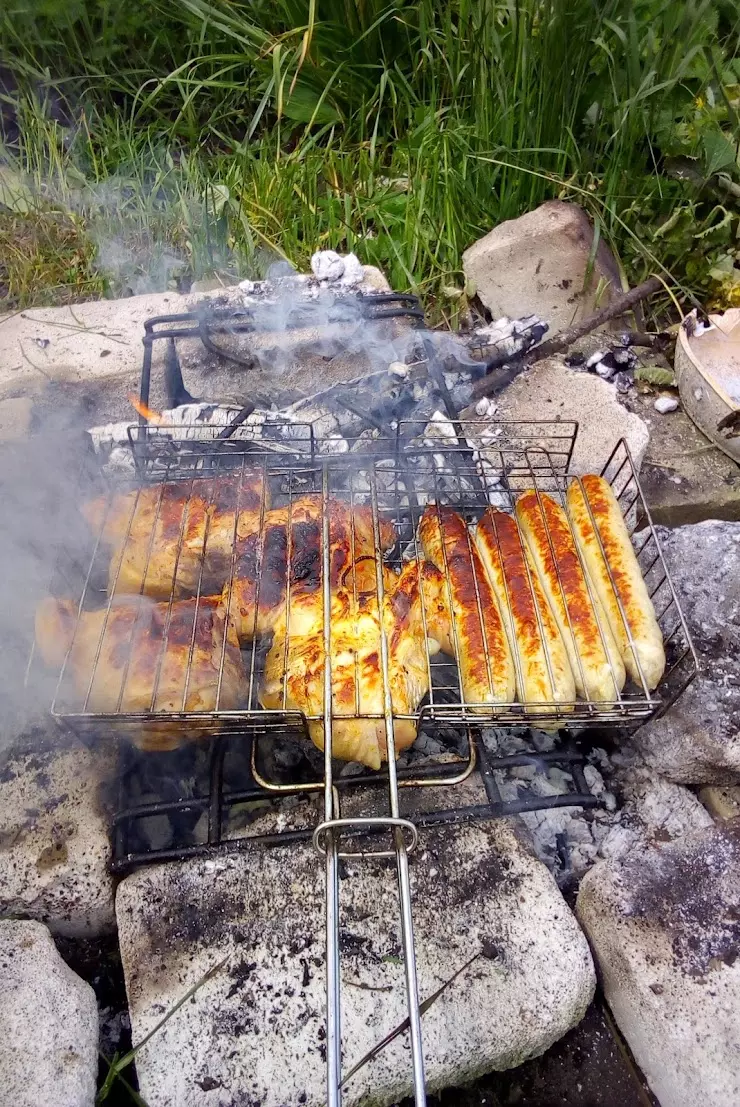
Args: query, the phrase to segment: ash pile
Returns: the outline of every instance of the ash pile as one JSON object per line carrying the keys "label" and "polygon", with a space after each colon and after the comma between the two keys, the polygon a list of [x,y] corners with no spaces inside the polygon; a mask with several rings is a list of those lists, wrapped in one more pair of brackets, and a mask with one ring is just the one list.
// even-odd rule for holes
{"label": "ash pile", "polygon": [[[428,446],[457,434],[452,422],[471,402],[475,383],[494,366],[520,357],[541,340],[548,326],[534,315],[520,320],[501,319],[473,330],[463,338],[423,328],[423,315],[415,298],[312,276],[295,274],[263,282],[246,282],[222,295],[194,303],[189,316],[166,317],[166,321],[190,319],[188,324],[153,331],[154,362],[161,353],[162,373],[152,372],[148,395],[132,399],[148,429],[160,441],[181,442],[205,437],[256,442],[262,449],[297,454],[316,451],[324,454],[374,451],[373,443],[397,432],[400,423],[414,424],[414,437]],[[90,432],[95,449],[112,472],[132,469],[131,419],[94,427]],[[494,416],[497,403],[486,397],[474,405],[477,418]]]}

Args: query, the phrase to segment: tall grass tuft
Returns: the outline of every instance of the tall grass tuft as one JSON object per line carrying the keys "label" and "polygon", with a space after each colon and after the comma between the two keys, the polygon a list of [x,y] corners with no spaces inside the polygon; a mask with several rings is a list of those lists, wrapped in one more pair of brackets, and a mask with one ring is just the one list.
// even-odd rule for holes
{"label": "tall grass tuft", "polygon": [[[241,272],[255,271],[276,253],[302,265],[318,246],[351,249],[386,268],[394,284],[429,295],[444,312],[443,289],[459,284],[462,249],[493,225],[556,195],[580,199],[619,249],[634,279],[663,264],[683,283],[700,289],[715,255],[729,248],[735,224],[715,215],[717,174],[737,176],[738,36],[738,12],[729,0],[532,0],[156,0],[131,0],[126,6],[94,0],[7,0],[0,18],[0,44],[15,81],[10,113],[22,105],[19,135],[5,153],[41,190],[84,217],[102,240],[101,187],[108,185],[110,226],[120,219],[123,236],[154,232],[195,273],[229,265]],[[690,160],[694,177],[677,172],[672,160]],[[652,237],[677,212],[683,213],[668,233]]]}

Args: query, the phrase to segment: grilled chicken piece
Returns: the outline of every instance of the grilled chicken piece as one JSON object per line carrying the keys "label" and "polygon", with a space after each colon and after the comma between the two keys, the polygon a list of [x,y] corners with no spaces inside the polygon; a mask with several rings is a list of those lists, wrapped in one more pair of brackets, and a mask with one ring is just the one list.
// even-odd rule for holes
{"label": "grilled chicken piece", "polygon": [[[377,595],[369,592],[354,594],[343,587],[333,592],[330,635],[332,754],[340,759],[360,762],[376,770],[388,756],[384,710],[384,687],[381,656],[381,625]],[[394,715],[414,714],[430,685],[429,659],[444,643],[449,650],[449,614],[444,598],[442,575],[428,562],[409,562],[384,596],[381,608],[388,653],[388,674]],[[291,602],[291,613],[282,620],[268,654],[260,699],[264,708],[302,712],[309,717],[308,728],[312,740],[319,749],[324,749],[324,723],[322,718],[324,711],[324,658],[323,609],[319,593],[299,593]],[[397,718],[393,726],[396,754],[412,744],[417,734],[414,720]],[[285,625],[292,627],[286,638]]]}
{"label": "grilled chicken piece", "polygon": [[92,530],[111,551],[108,585],[109,594],[142,594],[159,600],[220,591],[230,572],[238,521],[243,534],[259,530],[261,516],[269,506],[269,494],[260,470],[245,470],[235,474],[157,484],[109,497],[101,497],[83,504],[81,510]]}
{"label": "grilled chicken piece", "polygon": [[[321,618],[323,603],[321,591],[322,571],[322,500],[320,495],[308,495],[297,499],[288,507],[273,509],[265,514],[260,532],[248,531],[251,520],[240,520],[234,578],[223,590],[223,606],[229,610],[241,642],[247,642],[274,629],[280,620],[291,619],[301,608],[293,602],[300,595],[315,597]],[[328,500],[331,590],[344,589],[354,597],[376,589],[375,540],[371,507],[354,506],[333,497]],[[381,520],[379,526],[381,551],[389,550],[395,541],[394,526],[389,520]],[[384,575],[389,585],[396,576],[384,566]],[[312,622],[314,615],[303,615]]]}
{"label": "grilled chicken piece", "polygon": [[536,573],[528,567],[523,540],[516,522],[510,515],[491,507],[487,509],[476,529],[476,544],[497,597],[516,664],[518,699],[532,705],[535,714],[555,714],[551,727],[560,725],[559,714],[573,709],[568,706],[546,706],[551,704],[570,705],[575,699],[575,685],[564,644]]}
{"label": "grilled chicken piece", "polygon": [[[178,601],[171,604],[154,602],[144,597],[114,599],[106,619],[106,609],[78,612],[73,601],[47,598],[37,608],[35,625],[36,641],[42,660],[50,667],[60,668],[66,661],[59,694],[68,712],[114,714],[200,712],[234,709],[244,704],[249,690],[233,625],[226,628],[218,597]],[[132,740],[143,750],[165,750],[177,747],[182,739],[164,723],[146,722],[131,730]],[[196,727],[189,736],[198,737],[210,732]]]}
{"label": "grilled chicken piece", "polygon": [[419,526],[419,535],[425,555],[445,578],[444,588],[452,615],[452,645],[459,669],[463,701],[469,704],[479,705],[513,701],[515,694],[515,669],[497,600],[472,537],[462,517],[448,506],[429,505],[422,515]]}

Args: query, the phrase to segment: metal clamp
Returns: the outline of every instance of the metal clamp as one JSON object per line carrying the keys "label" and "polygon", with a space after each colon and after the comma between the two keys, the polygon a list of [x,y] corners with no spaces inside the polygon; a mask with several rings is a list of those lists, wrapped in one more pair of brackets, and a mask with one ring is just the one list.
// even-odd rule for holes
{"label": "metal clamp", "polygon": [[[395,829],[408,832],[409,838],[406,844],[406,853],[411,853],[418,843],[418,831],[414,824],[406,819],[389,817],[359,817],[357,818],[341,818],[324,821],[315,828],[313,835],[313,844],[320,853],[325,854],[327,850],[326,836],[328,832],[337,829],[359,832],[370,829]],[[378,858],[395,858],[397,854],[396,849],[391,850],[351,852],[338,851],[338,857],[343,859]]]}

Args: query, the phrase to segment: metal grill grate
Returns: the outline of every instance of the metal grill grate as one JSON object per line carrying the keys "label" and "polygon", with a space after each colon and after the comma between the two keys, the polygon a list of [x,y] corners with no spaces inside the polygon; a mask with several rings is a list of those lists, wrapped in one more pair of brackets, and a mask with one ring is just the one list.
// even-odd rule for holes
{"label": "metal grill grate", "polygon": [[[108,729],[162,749],[200,734],[234,732],[263,736],[273,730],[315,730],[327,718],[324,702],[305,712],[292,707],[285,673],[296,605],[306,598],[315,628],[337,621],[331,610],[338,591],[350,597],[352,614],[363,596],[374,592],[382,611],[387,569],[400,572],[411,558],[419,567],[425,558],[418,539],[418,523],[427,505],[449,505],[471,525],[479,519],[486,502],[511,511],[518,494],[530,488],[564,503],[575,428],[572,424],[501,424],[492,431],[465,424],[462,431],[472,447],[443,439],[430,446],[417,435],[420,428],[402,424],[387,456],[321,455],[322,443],[310,439],[308,454],[255,453],[249,428],[224,451],[220,441],[181,442],[176,451],[165,427],[141,431],[139,461],[144,482],[129,492],[114,484],[95,508],[100,521],[89,569],[77,602],[80,616],[60,673],[51,711],[78,731]],[[620,441],[604,471],[622,508],[663,634],[669,666],[657,692],[630,682],[612,702],[579,699],[569,704],[465,702],[460,675],[448,658],[425,656],[427,695],[414,711],[393,711],[396,722],[527,726],[552,724],[554,710],[567,727],[635,725],[667,707],[696,671],[689,636],[650,521],[626,444]],[[284,671],[279,691],[272,690],[269,709],[262,705],[270,656],[260,626],[262,609],[272,603],[284,624]],[[336,552],[338,533],[355,550],[363,517],[367,552],[340,582],[320,562]],[[356,667],[353,706],[334,706],[334,717],[384,721],[383,701],[393,690],[384,683],[369,710],[360,699],[360,682]],[[239,608],[252,643],[239,658],[225,611]],[[203,639],[211,631],[210,665],[215,670],[206,696],[198,696]],[[137,649],[142,651],[145,638],[150,683],[141,690]],[[95,650],[82,648],[89,612],[95,612]],[[130,651],[115,671],[116,695],[111,695],[110,654]],[[267,596],[275,573],[285,576],[277,603]],[[426,637],[433,612],[421,594],[421,621]],[[182,681],[166,680],[176,657],[182,669]],[[81,680],[78,648],[91,667]],[[125,612],[126,637],[121,641],[116,625]],[[236,682],[232,669],[243,660],[244,678]],[[214,562],[227,581],[213,585]],[[271,519],[278,551],[268,550]],[[445,566],[445,587],[452,602],[449,566]],[[594,604],[602,640],[606,631]],[[344,516],[333,532],[335,510]],[[480,598],[476,596],[480,624],[484,621]],[[210,515],[203,504],[217,505]]]}
{"label": "metal grill grate", "polygon": [[[593,806],[577,749],[558,750],[539,759],[571,770],[576,791],[563,796],[504,804],[496,786],[496,771],[531,762],[531,756],[491,758],[480,739],[480,727],[553,726],[553,709],[567,729],[634,726],[666,708],[693,677],[697,663],[625,442],[619,442],[604,471],[624,515],[664,636],[669,666],[657,691],[628,684],[614,702],[466,703],[455,663],[425,654],[427,696],[410,712],[394,711],[387,634],[378,628],[380,705],[366,712],[356,700],[350,717],[383,730],[388,756],[386,768],[346,776],[332,757],[333,732],[345,716],[333,708],[332,665],[324,664],[317,711],[291,711],[284,682],[278,708],[264,709],[259,699],[265,681],[267,644],[258,637],[241,653],[229,640],[226,612],[240,580],[251,581],[255,628],[270,573],[260,541],[248,575],[241,540],[263,532],[268,512],[283,509],[290,519],[299,500],[309,505],[313,528],[299,539],[285,526],[284,564],[292,564],[293,552],[307,555],[324,657],[332,658],[333,577],[331,507],[338,503],[348,507],[350,549],[355,550],[355,524],[363,511],[371,546],[349,575],[352,600],[368,587],[380,612],[393,581],[387,574],[419,558],[418,521],[428,505],[453,507],[471,525],[489,503],[510,511],[518,494],[530,488],[564,502],[577,426],[573,423],[455,425],[456,437],[426,438],[429,428],[401,422],[393,439],[374,444],[372,453],[335,454],[310,432],[276,426],[259,434],[247,425],[234,426],[228,441],[204,427],[198,441],[182,440],[182,428],[140,427],[131,432],[139,479],[134,487],[107,486],[99,502],[97,536],[68,614],[75,627],[56,685],[53,710],[59,719],[87,738],[114,733],[161,751],[144,755],[122,743],[122,791],[115,826],[115,866],[119,872],[144,862],[311,836],[324,859],[326,878],[327,1104],[338,1107],[342,1098],[339,932],[340,858],[357,856],[392,859],[397,873],[415,1100],[426,1103],[408,861],[421,827],[437,821],[490,816],[546,806]],[[409,814],[403,796],[436,786],[462,785],[478,763],[488,802]],[[138,596],[112,662],[120,675],[107,702],[96,702],[96,682],[107,632],[128,602],[120,588],[122,571],[139,578]],[[408,724],[438,738],[442,751],[419,762],[395,757],[398,734]],[[145,703],[132,710],[127,688],[134,648],[147,648]],[[210,642],[211,680],[197,705],[188,699],[200,679],[195,666],[205,638]],[[97,622],[80,680],[74,642],[92,613]],[[356,814],[348,799],[353,790],[372,784],[371,813]],[[276,745],[286,749],[293,735],[299,760],[281,766],[270,755]],[[277,604],[290,628],[292,591],[307,580],[298,575]],[[69,594],[80,558],[62,568],[58,594]],[[117,543],[104,539],[106,523],[124,502]],[[166,816],[172,835],[153,845],[151,822]],[[166,584],[155,599],[142,595],[153,569]],[[244,497],[256,492],[250,527],[240,528]],[[179,685],[168,672],[168,650],[177,645]],[[218,574],[226,581],[217,604],[208,593]],[[156,565],[163,535],[168,538],[169,563]],[[310,729],[324,743],[322,755],[305,738]],[[293,804],[291,825],[285,827],[281,801]],[[242,676],[234,682],[235,649]],[[139,512],[147,523],[137,538]],[[135,538],[139,554],[127,562]],[[421,606],[424,629],[431,613]],[[451,597],[449,571],[443,580]]]}

